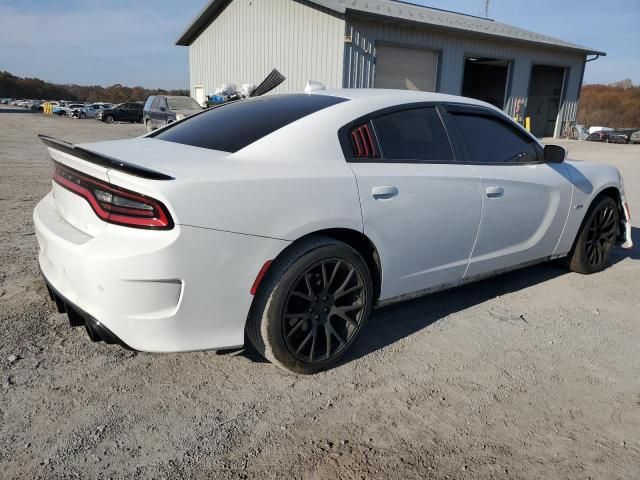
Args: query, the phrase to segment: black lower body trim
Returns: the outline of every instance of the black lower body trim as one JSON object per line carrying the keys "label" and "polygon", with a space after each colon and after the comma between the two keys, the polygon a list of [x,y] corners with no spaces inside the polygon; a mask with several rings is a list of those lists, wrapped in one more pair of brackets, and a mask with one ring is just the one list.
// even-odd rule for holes
{"label": "black lower body trim", "polygon": [[58,313],[66,313],[68,317],[70,325],[73,327],[85,326],[89,338],[94,342],[98,342],[103,341],[108,344],[117,344],[128,350],[134,350],[96,319],[75,305],[58,292],[49,282],[44,275],[42,275],[50,297],[55,302]]}

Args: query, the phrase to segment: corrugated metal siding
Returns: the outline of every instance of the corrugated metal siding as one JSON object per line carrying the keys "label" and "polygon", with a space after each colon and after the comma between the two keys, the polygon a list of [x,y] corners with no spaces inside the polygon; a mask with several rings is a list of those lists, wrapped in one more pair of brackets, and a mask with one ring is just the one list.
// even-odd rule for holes
{"label": "corrugated metal siding", "polygon": [[351,36],[353,43],[347,43],[345,49],[343,86],[351,88],[363,87],[370,88],[374,86],[375,66],[375,46],[378,42],[427,48],[439,51],[440,55],[437,91],[445,93],[461,95],[465,56],[483,56],[511,60],[511,65],[508,100],[504,111],[511,116],[515,116],[517,104],[521,103],[520,112],[525,113],[532,64],[541,64],[562,66],[567,68],[564,93],[555,135],[560,136],[563,121],[576,119],[577,102],[581,85],[584,55],[567,52],[561,50],[527,45],[489,38],[448,33],[438,30],[390,22],[380,22],[356,17],[347,16],[346,34]]}
{"label": "corrugated metal siding", "polygon": [[239,86],[244,83],[259,83],[275,67],[288,78],[276,91],[277,93],[302,91],[308,79],[318,80],[331,88],[342,87],[343,47],[345,26],[344,19],[334,12],[303,1],[285,0],[233,0],[189,47],[190,83],[192,92],[195,85],[203,85],[206,94],[212,93],[219,84],[234,83]]}

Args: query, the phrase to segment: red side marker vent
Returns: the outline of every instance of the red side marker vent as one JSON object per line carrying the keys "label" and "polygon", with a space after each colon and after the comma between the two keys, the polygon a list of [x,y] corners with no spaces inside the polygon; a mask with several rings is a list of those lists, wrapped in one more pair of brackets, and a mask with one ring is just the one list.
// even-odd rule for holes
{"label": "red side marker vent", "polygon": [[378,156],[378,154],[369,125],[365,124],[352,129],[350,135],[354,153],[356,158],[373,158]]}

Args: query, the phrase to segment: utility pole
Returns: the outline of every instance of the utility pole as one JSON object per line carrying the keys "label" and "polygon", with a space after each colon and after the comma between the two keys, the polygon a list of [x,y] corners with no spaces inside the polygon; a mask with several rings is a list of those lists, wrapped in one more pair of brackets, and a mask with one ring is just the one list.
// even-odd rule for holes
{"label": "utility pole", "polygon": [[490,0],[484,0],[483,10],[483,14],[485,18],[489,18],[489,14]]}

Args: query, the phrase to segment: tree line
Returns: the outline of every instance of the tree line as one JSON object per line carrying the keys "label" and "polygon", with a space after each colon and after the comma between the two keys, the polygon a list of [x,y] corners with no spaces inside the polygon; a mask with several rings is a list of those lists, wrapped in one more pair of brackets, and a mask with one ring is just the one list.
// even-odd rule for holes
{"label": "tree line", "polygon": [[608,85],[594,84],[582,86],[578,110],[577,123],[589,126],[604,126],[614,128],[640,128],[640,86],[634,86],[630,79]]}
{"label": "tree line", "polygon": [[189,90],[177,90],[147,89],[140,86],[129,87],[118,84],[106,87],[98,86],[64,85],[47,82],[37,78],[22,78],[5,71],[0,71],[0,98],[9,98],[51,100],[74,100],[92,102],[122,103],[129,101],[144,101],[151,95],[189,95]]}
{"label": "tree line", "polygon": [[[189,95],[189,90],[175,90],[147,89],[140,86],[129,87],[118,84],[106,87],[98,86],[63,85],[47,82],[37,78],[22,78],[3,71],[0,74],[0,97],[57,100],[75,100],[93,102],[123,103],[129,101],[143,101],[151,95]],[[608,85],[595,84],[582,86],[577,123],[591,126],[606,126],[614,128],[640,128],[640,86],[634,86],[630,79]]]}

